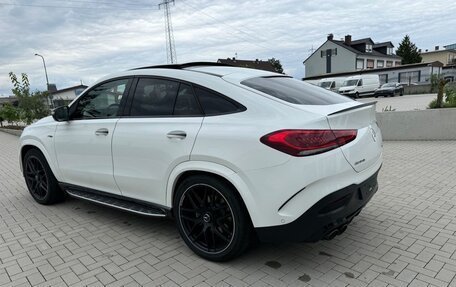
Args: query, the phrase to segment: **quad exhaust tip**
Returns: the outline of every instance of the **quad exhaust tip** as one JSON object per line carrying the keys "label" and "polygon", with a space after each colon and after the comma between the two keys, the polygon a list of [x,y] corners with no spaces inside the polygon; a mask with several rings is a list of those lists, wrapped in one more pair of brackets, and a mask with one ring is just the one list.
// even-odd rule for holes
{"label": "quad exhaust tip", "polygon": [[332,240],[336,235],[340,235],[346,231],[348,224],[346,224],[338,228],[333,230],[326,235],[324,237],[325,240]]}

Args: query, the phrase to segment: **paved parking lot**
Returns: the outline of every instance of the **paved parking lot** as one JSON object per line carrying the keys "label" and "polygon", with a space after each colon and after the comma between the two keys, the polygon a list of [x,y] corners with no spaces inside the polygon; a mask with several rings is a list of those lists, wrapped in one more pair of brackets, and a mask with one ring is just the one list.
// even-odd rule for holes
{"label": "paved parking lot", "polygon": [[395,109],[397,111],[401,111],[422,110],[426,109],[431,101],[436,98],[436,94],[421,94],[417,95],[405,95],[401,97],[400,96],[390,97],[382,97],[376,98],[372,97],[362,98],[358,99],[358,101],[366,103],[368,102],[377,101],[377,112],[382,112],[382,109],[389,108]]}
{"label": "paved parking lot", "polygon": [[223,264],[208,262],[197,257],[183,244],[171,220],[150,219],[76,200],[70,200],[54,206],[39,206],[28,194],[17,163],[17,137],[0,132],[0,286],[234,286],[456,286],[456,142],[445,141],[407,142],[385,142],[384,163],[380,176],[380,189],[373,199],[358,217],[354,220],[345,233],[331,241],[324,241],[313,244],[262,244],[239,259]]}

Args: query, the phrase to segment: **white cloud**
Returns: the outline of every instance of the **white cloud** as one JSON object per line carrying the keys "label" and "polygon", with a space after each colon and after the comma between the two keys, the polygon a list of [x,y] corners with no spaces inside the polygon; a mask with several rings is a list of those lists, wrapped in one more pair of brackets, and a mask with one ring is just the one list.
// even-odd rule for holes
{"label": "white cloud", "polygon": [[[456,42],[453,31],[456,26],[456,2],[443,0],[395,1],[377,0],[365,1],[357,0],[319,1],[287,0],[282,1],[190,0],[176,0],[172,13],[178,62],[207,60],[214,61],[220,58],[233,57],[236,52],[241,59],[265,59],[273,57],[280,59],[286,72],[296,77],[302,77],[304,73],[302,62],[310,53],[311,47],[317,48],[325,39],[328,33],[334,33],[336,39],[350,33],[355,38],[372,37],[374,41],[392,41],[396,46],[405,34],[409,34],[418,47],[425,49]],[[39,53],[46,57],[50,81],[60,88],[78,84],[81,79],[87,84],[110,72],[140,66],[166,63],[163,11],[157,9],[158,0],[134,0],[126,2],[102,0],[16,0],[8,2],[17,5],[0,5],[0,94],[9,95],[11,87],[8,77],[8,71],[29,74],[32,88],[45,89],[45,80],[41,59],[32,55]]]}

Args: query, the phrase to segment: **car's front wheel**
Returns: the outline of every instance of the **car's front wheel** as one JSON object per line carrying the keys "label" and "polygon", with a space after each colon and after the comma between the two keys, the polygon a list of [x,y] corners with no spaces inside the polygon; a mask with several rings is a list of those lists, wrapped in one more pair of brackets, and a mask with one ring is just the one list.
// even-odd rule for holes
{"label": "car's front wheel", "polygon": [[233,187],[222,180],[208,175],[195,175],[184,179],[178,187],[175,194],[174,201],[174,214],[179,231],[186,244],[198,255],[209,260],[216,261],[226,261],[238,256],[244,252],[248,247],[251,241],[252,231],[252,225],[247,212],[239,197]]}
{"label": "car's front wheel", "polygon": [[32,196],[38,203],[47,205],[59,202],[64,199],[64,193],[60,188],[57,181],[52,172],[43,154],[38,149],[30,149],[25,155],[23,161],[23,174],[29,191]]}

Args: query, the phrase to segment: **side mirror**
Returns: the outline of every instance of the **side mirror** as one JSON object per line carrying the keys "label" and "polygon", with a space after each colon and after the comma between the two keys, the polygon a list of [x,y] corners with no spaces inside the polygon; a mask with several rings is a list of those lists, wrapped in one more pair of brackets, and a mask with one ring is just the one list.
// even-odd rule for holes
{"label": "side mirror", "polygon": [[52,116],[54,119],[55,120],[59,122],[65,121],[69,121],[69,110],[68,106],[62,106],[58,107],[53,110],[52,111]]}

